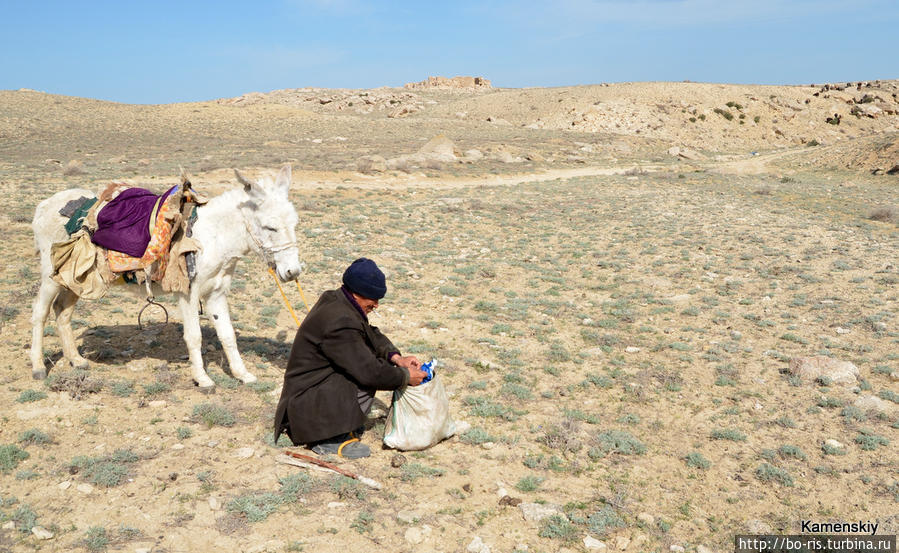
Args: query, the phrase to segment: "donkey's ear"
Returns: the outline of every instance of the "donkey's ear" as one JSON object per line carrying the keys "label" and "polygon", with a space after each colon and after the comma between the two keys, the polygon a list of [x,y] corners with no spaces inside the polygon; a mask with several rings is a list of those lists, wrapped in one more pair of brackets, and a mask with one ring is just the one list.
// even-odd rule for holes
{"label": "donkey's ear", "polygon": [[283,189],[286,191],[288,190],[291,184],[292,177],[291,168],[291,164],[285,164],[280,171],[275,182],[276,188]]}
{"label": "donkey's ear", "polygon": [[234,172],[237,179],[244,187],[245,191],[249,192],[255,183],[247,178],[238,170],[234,168]]}
{"label": "donkey's ear", "polygon": [[180,175],[182,185],[191,183],[190,182],[190,175],[184,168],[179,165]]}

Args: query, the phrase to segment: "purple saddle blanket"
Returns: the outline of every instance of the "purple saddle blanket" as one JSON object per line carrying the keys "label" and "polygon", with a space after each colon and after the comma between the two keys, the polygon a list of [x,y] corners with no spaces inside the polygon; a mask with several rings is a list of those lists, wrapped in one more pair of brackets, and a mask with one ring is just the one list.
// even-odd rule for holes
{"label": "purple saddle blanket", "polygon": [[92,237],[93,243],[110,250],[119,251],[134,257],[142,257],[151,238],[149,220],[157,201],[168,196],[176,188],[174,187],[160,197],[148,190],[136,187],[124,190],[100,210],[97,216],[97,228]]}

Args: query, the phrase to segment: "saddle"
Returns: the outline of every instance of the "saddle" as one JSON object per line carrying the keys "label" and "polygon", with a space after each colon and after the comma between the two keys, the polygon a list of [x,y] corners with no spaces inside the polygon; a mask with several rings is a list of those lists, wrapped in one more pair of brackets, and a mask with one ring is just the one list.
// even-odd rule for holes
{"label": "saddle", "polygon": [[97,299],[105,295],[110,284],[120,277],[129,282],[147,283],[149,297],[149,282],[159,282],[165,292],[188,292],[195,270],[194,259],[201,245],[190,236],[190,227],[195,214],[194,207],[207,203],[206,198],[194,191],[187,176],[182,176],[182,183],[158,196],[147,190],[122,183],[112,183],[105,188],[85,213],[86,202],[78,206],[67,205],[60,213],[75,212],[73,218],[82,217],[81,222],[67,224],[67,230],[79,223],[81,228],[73,233],[67,241],[54,244],[51,249],[55,281],[84,298]]}

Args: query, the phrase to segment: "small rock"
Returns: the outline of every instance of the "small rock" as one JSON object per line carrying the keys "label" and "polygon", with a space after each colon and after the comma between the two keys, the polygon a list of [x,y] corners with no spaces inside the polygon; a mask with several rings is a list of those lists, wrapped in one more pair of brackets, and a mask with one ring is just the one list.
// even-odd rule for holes
{"label": "small rock", "polygon": [[400,521],[407,524],[414,524],[417,520],[421,519],[422,515],[419,511],[402,510],[397,513],[396,518]]}
{"label": "small rock", "polygon": [[185,446],[184,445],[180,443],[177,443],[172,445],[171,449],[176,450],[181,450],[185,449]]}
{"label": "small rock", "polygon": [[33,526],[31,530],[32,534],[36,536],[39,540],[48,540],[54,538],[54,533],[40,526]]}
{"label": "small rock", "polygon": [[83,483],[76,486],[76,490],[82,493],[86,494],[90,494],[94,490],[93,486],[87,483]]}
{"label": "small rock", "polygon": [[488,545],[484,543],[480,537],[475,536],[465,550],[469,553],[490,553],[490,549]]}
{"label": "small rock", "polygon": [[411,527],[406,530],[404,535],[405,541],[410,544],[415,545],[421,544],[424,539],[421,529],[415,527]]}
{"label": "small rock", "polygon": [[622,551],[626,550],[630,544],[631,539],[626,536],[617,536],[615,540],[615,544],[616,548]]}
{"label": "small rock", "polygon": [[494,449],[496,445],[494,442],[492,442],[488,441],[481,444],[482,449],[489,450]]}
{"label": "small rock", "polygon": [[206,443],[207,447],[212,448],[214,448],[218,446],[219,445],[219,441],[215,440],[212,440]]}
{"label": "small rock", "polygon": [[565,516],[559,507],[551,504],[525,503],[518,504],[518,506],[526,520],[532,522],[538,522],[548,517],[555,515],[560,515]]}
{"label": "small rock", "polygon": [[872,411],[883,414],[892,414],[896,409],[893,405],[878,397],[869,395],[859,397],[854,401],[854,406],[865,412]]}
{"label": "small rock", "polygon": [[250,447],[243,447],[245,448],[240,448],[235,451],[233,456],[237,458],[246,459],[251,458],[255,454],[255,450]]}
{"label": "small rock", "polygon": [[711,549],[703,545],[698,545],[696,551],[698,553],[715,553]]}
{"label": "small rock", "polygon": [[838,441],[834,439],[829,439],[825,441],[825,446],[828,446],[832,448],[842,449],[846,446],[845,445]]}
{"label": "small rock", "polygon": [[72,483],[71,481],[65,481],[58,484],[58,488],[63,491],[68,489],[71,487]]}
{"label": "small rock", "polygon": [[583,541],[585,548],[592,550],[603,551],[607,550],[607,546],[604,542],[590,536],[585,536]]}
{"label": "small rock", "polygon": [[628,353],[635,353],[640,352],[640,348],[638,347],[633,346],[629,346],[625,348],[625,352]]}
{"label": "small rock", "polygon": [[637,516],[637,520],[641,522],[647,526],[651,527],[654,525],[655,521],[654,517],[650,514],[643,512],[645,513],[641,513]]}
{"label": "small rock", "polygon": [[836,327],[835,332],[842,335],[844,334],[848,334],[852,331],[851,330],[846,328],[840,327]]}
{"label": "small rock", "polygon": [[394,454],[391,459],[391,467],[398,468],[402,466],[406,463],[406,459],[403,455],[399,454]]}
{"label": "small rock", "polygon": [[348,504],[344,502],[330,502],[326,505],[328,509],[336,509],[345,508]]}
{"label": "small rock", "polygon": [[670,546],[669,550],[675,553],[683,553],[685,552],[685,548],[680,545],[674,544]]}
{"label": "small rock", "polygon": [[15,526],[16,526],[14,521],[11,520],[6,522],[1,526],[0,525],[0,529],[7,530],[15,530]]}
{"label": "small rock", "polygon": [[219,501],[216,497],[212,496],[211,495],[208,499],[208,504],[211,510],[215,511],[219,510],[221,506]]}
{"label": "small rock", "polygon": [[899,382],[899,371],[895,371],[891,372],[889,376],[890,376],[891,381],[895,382]]}
{"label": "small rock", "polygon": [[168,401],[164,400],[154,400],[149,402],[148,403],[149,406],[155,408],[162,408],[166,407]]}
{"label": "small rock", "polygon": [[508,495],[508,491],[503,487],[499,487],[496,492],[497,495],[501,498],[502,498]]}
{"label": "small rock", "polygon": [[764,522],[760,520],[756,519],[748,520],[746,526],[748,534],[754,534],[769,535],[773,533],[771,526]]}
{"label": "small rock", "polygon": [[836,384],[855,384],[859,376],[859,370],[853,363],[839,360],[824,356],[815,356],[811,357],[801,357],[793,358],[790,362],[790,372],[804,381],[814,382],[820,377],[826,377]]}
{"label": "small rock", "polygon": [[504,495],[499,501],[499,506],[510,506],[514,507],[520,505],[522,502],[522,500],[518,498],[514,498],[508,495]]}

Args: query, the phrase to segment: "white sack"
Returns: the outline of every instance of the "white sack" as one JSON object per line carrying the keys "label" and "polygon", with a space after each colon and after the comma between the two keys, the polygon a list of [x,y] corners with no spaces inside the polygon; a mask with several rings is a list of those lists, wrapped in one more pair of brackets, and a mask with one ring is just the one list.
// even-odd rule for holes
{"label": "white sack", "polygon": [[383,442],[389,447],[405,451],[426,449],[455,434],[455,425],[449,413],[449,401],[443,385],[438,375],[435,375],[431,381],[414,387],[407,387],[393,392],[393,399],[388,413]]}

